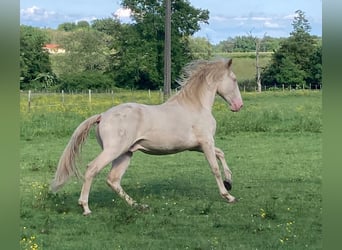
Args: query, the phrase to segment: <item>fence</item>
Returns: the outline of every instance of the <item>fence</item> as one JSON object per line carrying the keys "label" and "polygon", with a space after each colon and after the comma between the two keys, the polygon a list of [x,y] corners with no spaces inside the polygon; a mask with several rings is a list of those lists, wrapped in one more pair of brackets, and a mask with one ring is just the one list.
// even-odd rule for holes
{"label": "fence", "polygon": [[[123,102],[139,102],[147,104],[161,104],[164,100],[164,96],[162,90],[156,91],[147,90],[143,91],[139,90],[119,90],[108,90],[104,92],[98,92],[97,90],[79,91],[69,91],[53,92],[43,91],[37,92],[29,90],[30,91],[21,91],[20,102],[21,107],[26,106],[28,111],[34,108],[45,106],[46,107],[76,105],[82,106],[83,105],[92,105],[93,101],[95,104],[99,98],[102,103],[107,102],[108,106],[111,106],[119,104]],[[266,92],[276,91],[274,92],[298,91],[321,90],[323,85],[314,85],[307,88],[298,85],[286,87],[283,85],[279,86],[275,85],[272,87],[263,86],[262,91]],[[240,85],[241,92],[257,92],[257,87],[252,88],[243,84],[242,88]],[[177,93],[180,89],[172,89],[171,94]]]}
{"label": "fence", "polygon": [[[112,90],[104,92],[92,91],[93,90],[83,91],[68,91],[66,92],[62,90],[61,92],[37,91],[27,90],[29,91],[21,91],[20,98],[20,106],[22,111],[24,109],[28,111],[32,109],[42,107],[67,106],[77,106],[92,105],[100,103],[110,106],[116,105],[123,102],[140,102],[148,104],[158,104],[163,102],[163,91],[153,91],[149,90],[143,91],[121,90]],[[177,90],[172,91],[177,93]]]}
{"label": "fence", "polygon": [[[289,85],[285,87],[285,84],[280,85],[276,85],[276,84],[272,86],[262,86],[262,91],[284,91],[303,90],[321,90],[322,88],[322,84],[311,84],[307,86],[305,85]],[[257,86],[254,84],[249,84],[245,85],[243,84],[241,85],[240,86],[240,90],[244,92],[253,92],[253,91],[257,92]]]}

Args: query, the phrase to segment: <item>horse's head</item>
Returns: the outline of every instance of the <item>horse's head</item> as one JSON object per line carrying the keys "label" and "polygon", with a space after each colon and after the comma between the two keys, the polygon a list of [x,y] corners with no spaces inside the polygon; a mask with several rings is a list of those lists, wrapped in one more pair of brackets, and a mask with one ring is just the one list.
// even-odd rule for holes
{"label": "horse's head", "polygon": [[225,101],[229,103],[231,111],[237,112],[238,111],[242,108],[243,104],[242,98],[239,89],[235,74],[233,72],[231,69],[232,61],[230,58],[226,64],[227,72],[219,83],[218,85],[217,92]]}

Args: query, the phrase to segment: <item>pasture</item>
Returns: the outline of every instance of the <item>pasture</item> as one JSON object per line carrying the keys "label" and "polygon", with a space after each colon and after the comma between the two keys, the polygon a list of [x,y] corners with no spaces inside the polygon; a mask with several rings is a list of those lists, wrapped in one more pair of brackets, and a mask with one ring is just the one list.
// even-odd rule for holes
{"label": "pasture", "polygon": [[[49,185],[55,171],[60,156],[74,129],[86,118],[119,103],[132,101],[153,104],[161,103],[159,92],[134,92],[124,91],[111,94],[93,94],[91,102],[86,94],[69,94],[62,97],[58,94],[33,94],[30,110],[27,104],[27,93],[21,93],[20,111],[21,115],[20,146],[20,249],[212,249],[322,249],[322,103],[322,92],[297,90],[289,92],[242,93],[245,107],[238,113],[231,113],[224,102],[218,97],[213,108],[213,113],[217,120],[216,144],[225,152],[228,164],[233,172],[233,188],[231,193],[240,200],[234,204],[228,204],[220,197],[215,180],[203,155],[194,151],[165,156],[150,156],[139,152],[134,154],[131,164],[122,181],[123,188],[135,199],[150,206],[150,210],[142,211],[131,208],[110,189],[105,182],[109,167],[105,168],[94,180],[89,200],[93,213],[87,217],[82,216],[82,210],[77,204],[82,183],[73,177],[57,194],[49,193]],[[81,170],[100,150],[93,132],[83,148]]]}

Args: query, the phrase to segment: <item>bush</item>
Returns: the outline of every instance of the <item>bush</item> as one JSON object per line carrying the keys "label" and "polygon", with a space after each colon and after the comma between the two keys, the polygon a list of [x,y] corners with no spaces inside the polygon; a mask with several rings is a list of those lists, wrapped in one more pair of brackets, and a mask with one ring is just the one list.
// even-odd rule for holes
{"label": "bush", "polygon": [[60,80],[61,84],[59,86],[59,90],[69,91],[80,90],[96,89],[100,91],[102,91],[114,88],[114,82],[110,75],[97,71],[92,71],[90,72],[85,72],[70,74],[66,74],[62,76],[61,76]]}

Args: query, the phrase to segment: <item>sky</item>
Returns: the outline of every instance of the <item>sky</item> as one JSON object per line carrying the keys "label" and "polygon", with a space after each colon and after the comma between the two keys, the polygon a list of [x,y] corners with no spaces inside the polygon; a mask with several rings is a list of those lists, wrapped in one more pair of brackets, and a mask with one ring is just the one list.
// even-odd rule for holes
{"label": "sky", "polygon": [[[202,24],[200,29],[194,36],[207,38],[211,43],[216,44],[231,37],[250,35],[261,37],[265,35],[273,37],[288,37],[293,29],[292,24],[296,10],[302,10],[304,13],[312,28],[310,34],[315,35],[322,36],[322,0],[209,0],[189,0],[191,5],[196,8],[205,9],[209,10],[209,24]],[[129,22],[129,10],[124,10],[120,5],[121,0],[20,0],[20,24],[44,28],[57,28],[59,24],[66,22],[77,22],[83,20],[90,22],[93,20],[112,17],[114,13],[123,22]]]}

